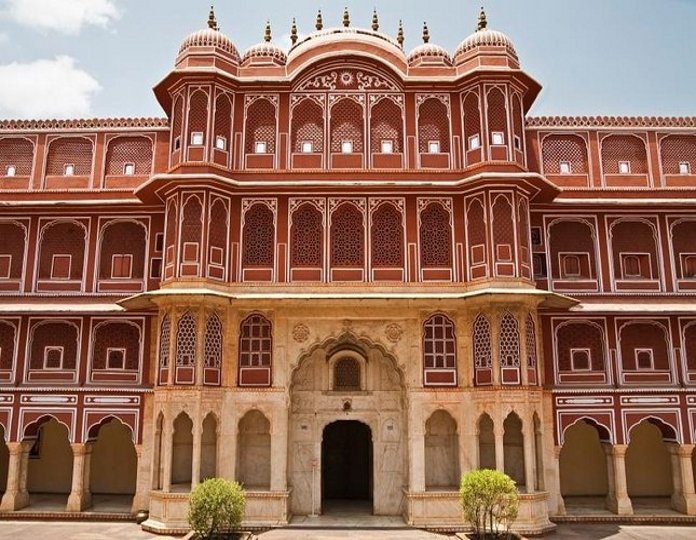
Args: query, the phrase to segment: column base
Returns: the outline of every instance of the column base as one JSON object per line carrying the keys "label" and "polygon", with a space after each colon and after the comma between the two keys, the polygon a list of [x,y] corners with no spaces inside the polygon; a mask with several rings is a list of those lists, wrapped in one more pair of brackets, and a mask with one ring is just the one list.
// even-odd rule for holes
{"label": "column base", "polygon": [[27,507],[29,504],[29,493],[25,491],[23,492],[7,492],[4,494],[0,503],[0,511],[15,511]]}
{"label": "column base", "polygon": [[565,515],[566,513],[565,503],[563,498],[559,493],[557,496],[557,504],[556,515]]}
{"label": "column base", "polygon": [[66,511],[71,512],[80,512],[88,508],[92,505],[92,499],[90,491],[86,491],[81,493],[75,493],[71,492],[68,498],[66,507]]}
{"label": "column base", "polygon": [[687,495],[681,494],[673,494],[671,498],[671,504],[673,509],[684,514],[689,515],[696,515],[696,494]]}
{"label": "column base", "polygon": [[131,508],[131,512],[134,514],[142,510],[149,510],[149,497],[147,493],[135,493],[133,497]]}
{"label": "column base", "polygon": [[606,499],[606,505],[607,509],[614,513],[618,515],[633,515],[632,503],[629,496],[617,498],[609,494]]}

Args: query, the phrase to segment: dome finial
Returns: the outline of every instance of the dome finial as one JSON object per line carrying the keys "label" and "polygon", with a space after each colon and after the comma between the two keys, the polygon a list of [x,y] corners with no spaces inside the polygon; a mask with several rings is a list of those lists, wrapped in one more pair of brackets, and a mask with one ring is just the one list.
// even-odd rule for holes
{"label": "dome finial", "polygon": [[296,19],[293,17],[290,37],[292,45],[295,45],[298,39],[298,29],[296,23]]}
{"label": "dome finial", "polygon": [[399,23],[396,41],[403,50],[404,40],[404,33],[402,20],[400,20]]}
{"label": "dome finial", "polygon": [[219,30],[214,10],[214,6],[212,5],[211,4],[208,18],[208,22],[207,20],[208,28],[209,28],[213,30]]}
{"label": "dome finial", "polygon": [[379,23],[377,11],[375,6],[375,8],[373,8],[372,23],[371,27],[373,31],[377,32],[379,29]]}
{"label": "dome finial", "polygon": [[264,37],[264,42],[270,42],[272,39],[271,27],[270,22],[268,19],[265,26]]}
{"label": "dome finial", "polygon": [[487,19],[485,11],[483,6],[482,6],[479,14],[477,27],[477,31],[481,31],[486,29],[487,27]]}
{"label": "dome finial", "polygon": [[428,27],[426,22],[423,23],[423,27],[422,38],[424,43],[428,43],[430,39],[430,37]]}
{"label": "dome finial", "polygon": [[347,7],[344,7],[343,16],[343,20],[342,20],[344,28],[345,27],[349,27],[350,25],[350,15]]}
{"label": "dome finial", "polygon": [[315,25],[316,30],[319,31],[323,29],[323,19],[322,15],[321,10],[318,10]]}

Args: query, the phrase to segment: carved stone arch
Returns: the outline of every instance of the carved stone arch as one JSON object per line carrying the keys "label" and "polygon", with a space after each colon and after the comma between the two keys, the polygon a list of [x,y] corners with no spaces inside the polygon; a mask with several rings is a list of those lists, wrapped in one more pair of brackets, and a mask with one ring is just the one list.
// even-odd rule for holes
{"label": "carved stone arch", "polygon": [[75,442],[75,433],[71,426],[58,416],[51,413],[47,413],[26,425],[22,425],[19,431],[20,436],[18,440],[23,441],[26,439],[35,439],[38,435],[40,429],[44,424],[52,419],[66,428],[69,442]]}
{"label": "carved stone arch", "polygon": [[563,427],[559,434],[559,445],[562,446],[565,442],[565,435],[568,430],[575,425],[581,422],[585,422],[596,430],[599,437],[600,442],[610,444],[615,444],[615,436],[611,427],[599,420],[595,418],[590,414],[584,414],[569,424]]}
{"label": "carved stone arch", "polygon": [[683,435],[679,425],[674,425],[663,418],[652,414],[648,414],[631,422],[630,420],[626,422],[627,424],[625,428],[626,436],[625,444],[629,444],[631,439],[631,434],[634,429],[644,422],[648,422],[658,428],[662,436],[664,442],[669,442],[681,444],[683,443]]}
{"label": "carved stone arch", "polygon": [[130,433],[133,444],[137,444],[137,435],[131,425],[125,421],[116,413],[110,413],[102,419],[93,422],[86,427],[84,431],[86,435],[84,442],[93,442],[97,439],[100,429],[107,424],[114,420],[118,421],[122,425],[127,428]]}

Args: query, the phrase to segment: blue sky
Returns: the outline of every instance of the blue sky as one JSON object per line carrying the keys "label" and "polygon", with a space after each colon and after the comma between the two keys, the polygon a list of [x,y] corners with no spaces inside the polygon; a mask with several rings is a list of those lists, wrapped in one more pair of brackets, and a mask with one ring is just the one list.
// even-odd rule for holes
{"label": "blue sky", "polygon": [[[294,15],[301,32],[312,30],[317,9],[322,9],[326,26],[339,25],[344,4],[350,9],[353,25],[369,27],[373,5],[378,9],[382,31],[395,34],[399,18],[403,19],[406,33],[406,51],[419,44],[423,20],[428,22],[432,41],[452,51],[473,30],[480,4],[485,4],[490,27],[505,32],[514,40],[524,69],[545,87],[531,111],[532,115],[696,115],[696,0],[430,0],[422,3],[411,0],[299,0],[243,2],[230,0],[217,0],[215,8],[222,31],[232,38],[241,52],[261,39],[266,18],[271,20],[275,42],[285,41]],[[0,117],[29,117],[162,116],[150,88],[171,69],[180,42],[190,32],[205,26],[210,0],[0,0]]]}

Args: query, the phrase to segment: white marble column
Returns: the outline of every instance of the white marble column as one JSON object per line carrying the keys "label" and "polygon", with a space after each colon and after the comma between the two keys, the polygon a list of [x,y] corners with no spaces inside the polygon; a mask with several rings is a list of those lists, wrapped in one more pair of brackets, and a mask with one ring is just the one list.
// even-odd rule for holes
{"label": "white marble column", "polygon": [[201,459],[202,443],[202,421],[199,414],[194,414],[195,421],[193,423],[193,431],[192,435],[193,439],[192,444],[192,463],[191,486],[191,492],[197,486],[200,480]]}
{"label": "white marble column", "polygon": [[692,454],[694,449],[694,445],[678,444],[667,444],[672,466],[673,490],[672,499],[672,507],[676,510],[685,514],[690,515],[696,514],[696,494],[694,488],[694,479],[692,461]]}
{"label": "white marble column", "polygon": [[627,445],[612,445],[606,444],[603,445],[607,459],[608,482],[609,490],[606,502],[609,510],[619,515],[633,515],[632,503],[628,495],[627,490],[625,460],[625,456],[627,449]]}
{"label": "white marble column", "polygon": [[29,494],[27,488],[27,480],[28,454],[34,441],[27,442],[8,442],[9,458],[7,483],[5,492],[0,503],[0,511],[16,511],[29,505]]}
{"label": "white marble column", "polygon": [[536,468],[535,463],[534,440],[534,430],[532,420],[530,417],[523,425],[523,446],[524,456],[526,492],[531,493],[535,492],[536,476],[535,472]]}
{"label": "white marble column", "polygon": [[554,446],[553,449],[553,489],[557,495],[557,504],[556,515],[566,515],[566,510],[564,500],[561,493],[560,470],[560,455],[562,450],[562,446]]}
{"label": "white marble column", "polygon": [[496,465],[496,469],[502,472],[505,470],[504,463],[504,434],[503,421],[501,418],[494,426],[495,457]]}
{"label": "white marble column", "polygon": [[271,491],[285,491],[287,488],[287,470],[288,448],[288,421],[289,408],[285,401],[276,409],[276,413],[273,416],[273,425],[271,431],[271,483],[270,487]]}
{"label": "white marble column", "polygon": [[71,445],[73,453],[72,486],[66,507],[66,511],[71,512],[80,512],[91,506],[90,477],[90,466],[92,447],[92,443],[75,443]]}
{"label": "white marble column", "polygon": [[161,466],[162,470],[162,492],[171,492],[173,440],[173,426],[171,421],[166,414],[163,421],[163,426],[161,438],[162,460]]}
{"label": "white marble column", "polygon": [[409,453],[409,491],[414,492],[425,492],[425,472],[424,427],[419,411],[414,411],[414,405],[411,404],[409,412],[409,431],[408,435]]}
{"label": "white marble column", "polygon": [[142,444],[133,445],[136,453],[136,480],[135,491],[131,507],[132,514],[141,510],[145,510],[148,508],[147,481],[147,467],[143,460],[143,456],[144,452]]}

